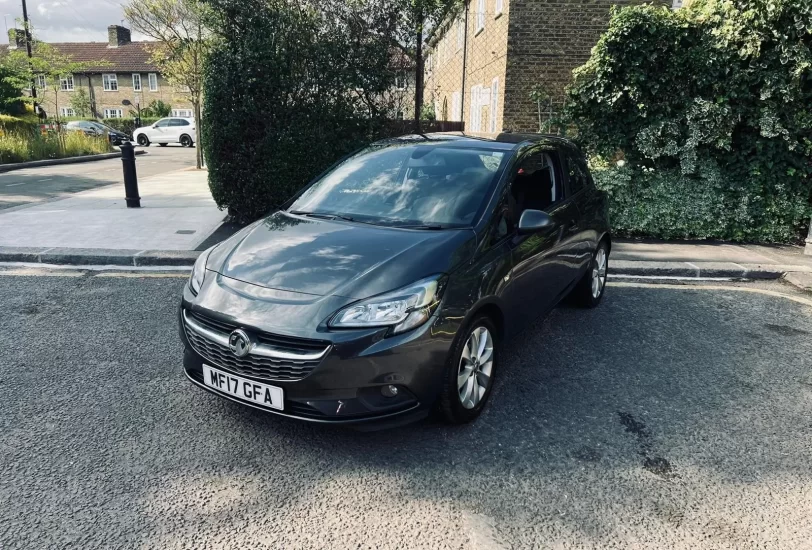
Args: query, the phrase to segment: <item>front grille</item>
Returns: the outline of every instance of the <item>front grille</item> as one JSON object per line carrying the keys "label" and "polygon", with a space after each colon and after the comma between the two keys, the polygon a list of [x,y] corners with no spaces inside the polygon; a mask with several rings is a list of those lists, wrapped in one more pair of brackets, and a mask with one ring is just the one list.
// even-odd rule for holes
{"label": "front grille", "polygon": [[[250,354],[244,357],[238,357],[231,352],[228,347],[207,337],[190,327],[188,322],[184,322],[185,333],[193,350],[213,365],[237,374],[260,380],[275,381],[297,381],[307,376],[320,364],[322,357],[311,360],[281,359]],[[253,333],[259,343],[266,344],[283,352],[317,354],[323,352],[329,347],[330,343],[275,335]],[[194,322],[208,330],[226,337],[235,329],[240,327],[185,310],[183,315],[191,317]]]}

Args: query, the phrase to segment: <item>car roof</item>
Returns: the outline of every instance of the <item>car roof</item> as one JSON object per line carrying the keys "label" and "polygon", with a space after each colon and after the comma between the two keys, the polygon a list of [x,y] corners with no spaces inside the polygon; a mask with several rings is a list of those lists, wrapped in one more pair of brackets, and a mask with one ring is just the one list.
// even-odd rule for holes
{"label": "car roof", "polygon": [[572,142],[558,135],[523,133],[501,133],[494,138],[490,138],[470,135],[460,132],[413,134],[377,141],[374,145],[403,144],[409,143],[425,145],[438,145],[471,148],[479,148],[491,150],[507,150],[511,151],[535,144],[563,145],[572,147],[576,147]]}

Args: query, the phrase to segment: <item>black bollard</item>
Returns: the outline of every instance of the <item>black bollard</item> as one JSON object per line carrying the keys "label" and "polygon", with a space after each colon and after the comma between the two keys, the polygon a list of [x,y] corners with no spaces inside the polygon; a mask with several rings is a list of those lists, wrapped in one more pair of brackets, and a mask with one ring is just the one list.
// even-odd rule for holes
{"label": "black bollard", "polygon": [[138,186],[135,161],[135,153],[133,145],[128,141],[122,143],[120,147],[123,166],[123,170],[126,202],[128,208],[140,208],[140,198],[138,190]]}

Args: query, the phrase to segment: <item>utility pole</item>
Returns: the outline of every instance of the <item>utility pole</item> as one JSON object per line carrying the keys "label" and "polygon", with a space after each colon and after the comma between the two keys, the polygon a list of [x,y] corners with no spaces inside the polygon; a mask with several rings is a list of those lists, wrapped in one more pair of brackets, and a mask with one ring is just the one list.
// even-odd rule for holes
{"label": "utility pole", "polygon": [[[33,68],[31,60],[32,58],[32,39],[30,31],[29,18],[28,19],[26,0],[22,0],[22,7],[24,26],[27,56],[29,60],[29,68]],[[31,95],[34,100],[34,105],[35,113],[37,113],[37,108],[38,106],[36,101],[37,97],[35,82],[35,80],[32,76],[31,89]]]}

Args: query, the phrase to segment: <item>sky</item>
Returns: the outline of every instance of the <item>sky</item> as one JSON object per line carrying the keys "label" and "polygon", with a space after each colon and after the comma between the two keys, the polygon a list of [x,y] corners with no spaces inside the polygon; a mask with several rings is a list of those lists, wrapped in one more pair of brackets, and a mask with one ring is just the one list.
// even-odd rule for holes
{"label": "sky", "polygon": [[[124,18],[122,6],[127,0],[27,0],[28,15],[33,27],[35,36],[39,39],[48,42],[107,42],[107,26],[120,23]],[[14,27],[15,21],[22,18],[22,0],[0,0],[0,13],[5,20],[0,43],[8,43],[6,28]],[[133,31],[133,40],[143,40],[146,38]],[[130,26],[125,21],[124,26]]]}

